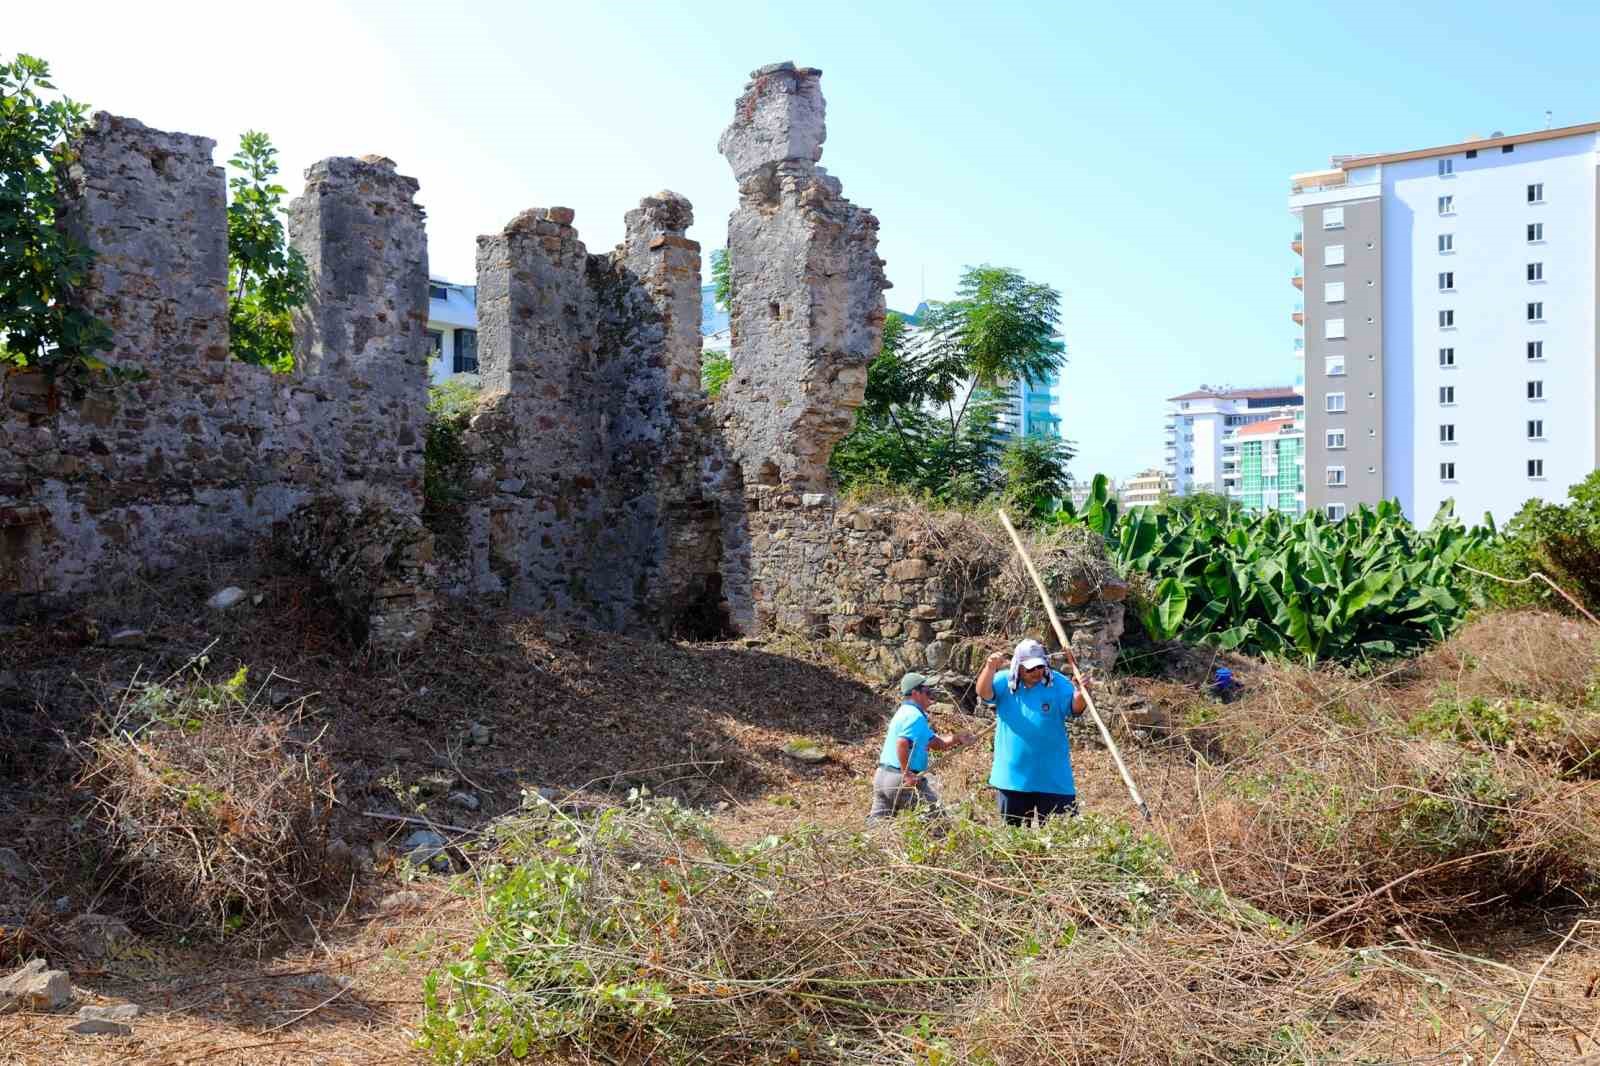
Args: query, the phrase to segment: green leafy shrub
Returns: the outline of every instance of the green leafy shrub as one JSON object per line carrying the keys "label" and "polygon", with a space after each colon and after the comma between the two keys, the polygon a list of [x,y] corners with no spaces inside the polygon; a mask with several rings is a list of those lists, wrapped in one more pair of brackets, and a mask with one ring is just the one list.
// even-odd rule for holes
{"label": "green leafy shrub", "polygon": [[704,353],[702,364],[702,387],[710,399],[716,399],[732,374],[732,360],[725,352],[709,351]]}
{"label": "green leafy shrub", "polygon": [[1479,569],[1521,582],[1515,585],[1484,579],[1484,595],[1503,606],[1537,605],[1570,612],[1571,606],[1542,582],[1525,580],[1534,572],[1542,572],[1592,612],[1600,612],[1600,471],[1596,471],[1568,489],[1568,502],[1563,505],[1530,498],[1506,525],[1503,537],[1480,548],[1467,562]]}
{"label": "green leafy shrub", "polygon": [[464,481],[468,456],[465,443],[465,434],[478,402],[481,389],[474,378],[454,376],[429,388],[427,409],[429,417],[424,443],[423,519],[428,528],[436,533],[447,534],[458,531],[466,488]]}

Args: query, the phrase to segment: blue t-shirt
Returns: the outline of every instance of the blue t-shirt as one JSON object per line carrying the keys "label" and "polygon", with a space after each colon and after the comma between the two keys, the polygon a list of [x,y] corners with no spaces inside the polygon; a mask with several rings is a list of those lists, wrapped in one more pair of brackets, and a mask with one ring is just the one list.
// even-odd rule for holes
{"label": "blue t-shirt", "polygon": [[910,740],[912,746],[907,765],[910,770],[919,773],[927,769],[929,742],[935,734],[924,712],[915,704],[908,701],[901,704],[890,721],[880,757],[880,763],[890,766],[899,767],[898,740],[903,737]]}
{"label": "blue t-shirt", "polygon": [[1076,690],[1069,679],[1052,669],[1049,684],[1019,685],[1015,694],[1009,690],[1009,670],[998,671],[993,678],[996,720],[993,769],[988,784],[998,789],[1076,795],[1066,723],[1070,718]]}

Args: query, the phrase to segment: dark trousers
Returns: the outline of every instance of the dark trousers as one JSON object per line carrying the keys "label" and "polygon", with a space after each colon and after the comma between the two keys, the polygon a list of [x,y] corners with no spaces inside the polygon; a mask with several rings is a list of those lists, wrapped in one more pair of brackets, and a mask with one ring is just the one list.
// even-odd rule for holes
{"label": "dark trousers", "polygon": [[1066,794],[996,789],[999,812],[1006,823],[1013,826],[1022,826],[1030,816],[1036,816],[1040,825],[1050,816],[1061,813],[1076,816],[1078,812],[1075,794]]}

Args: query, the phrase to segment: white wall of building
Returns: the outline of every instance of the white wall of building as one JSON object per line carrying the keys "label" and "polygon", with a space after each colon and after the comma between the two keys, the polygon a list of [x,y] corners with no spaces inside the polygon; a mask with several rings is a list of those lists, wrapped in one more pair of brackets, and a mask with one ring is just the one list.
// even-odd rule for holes
{"label": "white wall of building", "polygon": [[[1380,180],[1383,192],[1386,489],[1414,520],[1427,522],[1445,498],[1454,498],[1458,516],[1475,522],[1487,511],[1503,523],[1530,497],[1564,501],[1568,487],[1596,468],[1596,214],[1597,136],[1588,135],[1517,145],[1511,154],[1490,147],[1471,160],[1454,153],[1451,175],[1440,176],[1437,156],[1351,171],[1351,181]],[[1532,363],[1525,357],[1528,341],[1543,341],[1544,360]],[[1543,459],[1543,480],[1528,478],[1527,460]],[[1528,420],[1543,421],[1543,441],[1528,440]],[[1543,203],[1528,203],[1527,185],[1543,183]],[[1543,223],[1543,242],[1528,243],[1527,224]],[[1527,303],[1542,302],[1544,321],[1528,321]],[[1441,347],[1455,349],[1455,367],[1440,367]],[[1452,272],[1455,292],[1440,292],[1439,273]],[[1543,381],[1543,399],[1528,399],[1528,381]],[[1440,442],[1440,424],[1455,426],[1455,443]],[[1454,407],[1441,406],[1440,387],[1454,388]],[[1442,480],[1440,463],[1455,463],[1455,482]],[[1543,280],[1529,282],[1527,265],[1542,263]],[[1439,311],[1454,311],[1454,327],[1440,328]],[[1438,200],[1451,196],[1453,214],[1440,215]],[[1451,235],[1452,251],[1440,253],[1439,235]]]}
{"label": "white wall of building", "polygon": [[[455,350],[458,329],[476,330],[477,324],[474,287],[451,284],[438,279],[431,279],[430,284],[429,317],[426,329],[441,334],[440,356],[430,361],[430,384],[438,384],[454,376]],[[437,298],[434,290],[442,286],[447,296],[443,299]]]}

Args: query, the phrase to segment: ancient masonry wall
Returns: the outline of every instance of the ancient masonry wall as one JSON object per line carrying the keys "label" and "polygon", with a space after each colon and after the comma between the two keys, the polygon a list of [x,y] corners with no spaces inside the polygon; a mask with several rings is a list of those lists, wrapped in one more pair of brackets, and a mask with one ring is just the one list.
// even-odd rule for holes
{"label": "ancient masonry wall", "polygon": [[729,218],[728,249],[732,286],[731,319],[733,374],[718,400],[717,409],[732,466],[728,472],[730,497],[743,500],[749,540],[727,537],[724,573],[730,577],[728,599],[735,622],[746,630],[758,622],[763,574],[773,568],[760,549],[769,520],[757,488],[781,489],[791,494],[832,493],[827,463],[834,446],[849,430],[865,389],[867,367],[879,351],[888,283],[876,250],[877,218],[843,197],[841,184],[818,165],[826,132],[819,70],[781,62],[755,70],[718,145],[739,184],[739,205]]}
{"label": "ancient masonry wall", "polygon": [[[931,527],[902,509],[885,505],[836,506],[831,497],[760,487],[753,492],[765,521],[755,537],[757,554],[765,563],[756,580],[762,625],[841,643],[883,680],[893,680],[905,671],[946,672],[968,680],[981,669],[983,655],[999,646],[980,639],[1023,635],[986,633],[988,582],[992,576],[978,559],[954,558]],[[1060,589],[1056,606],[1079,664],[1109,671],[1123,630],[1126,584],[1111,580],[1099,586],[1077,585]],[[1055,647],[1054,636],[1043,630],[1030,634]]]}
{"label": "ancient masonry wall", "polygon": [[709,634],[724,629],[720,577],[721,508],[705,471],[716,465],[713,428],[700,386],[700,246],[684,235],[694,216],[686,198],[664,191],[627,214],[625,242],[611,253],[593,256],[580,241],[567,207],[524,211],[499,233],[479,238],[479,358],[485,393],[467,438],[472,468],[463,567],[447,573],[455,587],[475,593],[504,593],[515,607],[565,614],[609,628],[644,626],[666,633]]}
{"label": "ancient masonry wall", "polygon": [[[416,446],[426,378],[421,349],[427,265],[421,211],[410,202],[416,182],[396,176],[388,160],[331,159],[315,167],[291,223],[291,236],[309,261],[317,291],[302,327],[306,350],[296,374],[280,377],[229,358],[225,184],[210,139],[153,130],[134,120],[100,113],[83,137],[65,182],[63,226],[97,253],[91,275],[75,297],[110,325],[115,344],[105,361],[149,374],[143,382],[72,397],[52,393],[38,373],[8,373],[0,407],[0,596],[70,595],[108,576],[180,566],[197,546],[240,543],[268,531],[317,494],[333,491],[352,501],[376,495],[408,518],[416,535],[394,548],[389,571],[408,590],[377,610],[378,637],[403,636],[426,618],[426,541],[417,522],[421,454]],[[363,255],[350,254],[356,241],[367,242]]]}

